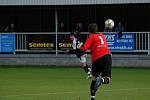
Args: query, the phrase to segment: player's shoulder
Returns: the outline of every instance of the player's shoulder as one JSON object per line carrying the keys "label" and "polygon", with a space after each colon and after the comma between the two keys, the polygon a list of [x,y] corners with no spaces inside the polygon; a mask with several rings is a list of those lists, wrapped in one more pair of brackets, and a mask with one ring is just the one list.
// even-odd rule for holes
{"label": "player's shoulder", "polygon": [[102,33],[93,33],[95,34],[90,34],[89,38],[90,37],[96,37],[102,35],[100,36],[104,36],[104,34]]}
{"label": "player's shoulder", "polygon": [[105,37],[105,34],[101,32],[100,34],[99,32],[99,36]]}
{"label": "player's shoulder", "polygon": [[100,32],[99,35],[104,35],[104,33]]}

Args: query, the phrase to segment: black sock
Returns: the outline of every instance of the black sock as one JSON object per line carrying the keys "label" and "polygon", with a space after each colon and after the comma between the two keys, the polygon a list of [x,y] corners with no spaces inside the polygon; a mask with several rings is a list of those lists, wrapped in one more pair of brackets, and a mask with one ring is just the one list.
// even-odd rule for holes
{"label": "black sock", "polygon": [[93,95],[94,97],[96,93],[95,88],[96,81],[94,80],[92,80],[91,85],[90,91],[91,93],[91,98]]}
{"label": "black sock", "polygon": [[84,70],[87,74],[89,70],[88,67],[88,66],[87,63],[85,67],[84,65]]}
{"label": "black sock", "polygon": [[94,98],[91,98],[91,100],[95,100],[95,96]]}

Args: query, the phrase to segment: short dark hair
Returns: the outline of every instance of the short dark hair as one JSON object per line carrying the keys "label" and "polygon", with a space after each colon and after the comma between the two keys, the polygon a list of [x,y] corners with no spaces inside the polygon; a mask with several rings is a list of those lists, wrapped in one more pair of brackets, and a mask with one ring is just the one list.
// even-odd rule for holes
{"label": "short dark hair", "polygon": [[91,33],[96,33],[98,31],[98,27],[96,23],[93,23],[88,26],[88,31]]}
{"label": "short dark hair", "polygon": [[75,37],[77,37],[77,32],[72,32],[69,34]]}

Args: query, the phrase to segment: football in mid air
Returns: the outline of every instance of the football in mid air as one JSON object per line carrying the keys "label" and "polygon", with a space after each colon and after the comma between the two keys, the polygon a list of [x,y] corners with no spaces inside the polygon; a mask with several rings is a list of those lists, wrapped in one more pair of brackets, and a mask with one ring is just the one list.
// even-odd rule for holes
{"label": "football in mid air", "polygon": [[113,20],[111,19],[107,19],[105,22],[105,28],[108,29],[113,29],[115,24]]}

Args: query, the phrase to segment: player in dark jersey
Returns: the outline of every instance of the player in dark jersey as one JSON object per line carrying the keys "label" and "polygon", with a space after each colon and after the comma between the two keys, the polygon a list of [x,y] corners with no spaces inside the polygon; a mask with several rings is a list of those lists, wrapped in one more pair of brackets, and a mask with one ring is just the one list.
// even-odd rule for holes
{"label": "player in dark jersey", "polygon": [[67,53],[72,53],[76,55],[78,57],[81,64],[84,70],[87,74],[88,75],[87,78],[88,79],[92,77],[91,73],[91,69],[87,64],[86,59],[87,55],[86,52],[80,50],[80,48],[83,44],[83,42],[79,41],[77,38],[77,33],[75,32],[71,32],[70,37],[70,38],[73,42],[72,48],[73,47],[72,49],[67,51]]}
{"label": "player in dark jersey", "polygon": [[98,88],[101,84],[109,84],[111,77],[111,69],[112,61],[111,54],[106,41],[105,35],[101,33],[97,33],[98,29],[97,25],[95,24],[90,24],[88,28],[89,28],[89,33],[91,33],[89,37],[86,41],[84,45],[79,49],[85,51],[89,49],[90,49],[92,58],[91,61],[92,59],[92,80],[90,89],[91,95],[91,100],[95,100],[95,95]]}

